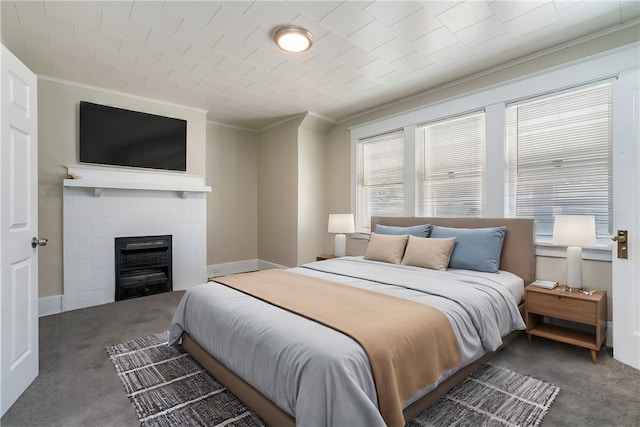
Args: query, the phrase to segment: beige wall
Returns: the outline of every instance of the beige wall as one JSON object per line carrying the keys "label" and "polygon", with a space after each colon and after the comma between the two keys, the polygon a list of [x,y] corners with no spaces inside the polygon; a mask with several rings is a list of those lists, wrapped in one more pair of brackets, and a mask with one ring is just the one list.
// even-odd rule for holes
{"label": "beige wall", "polygon": [[261,132],[259,137],[258,160],[258,254],[260,260],[284,266],[291,267],[315,260],[316,255],[323,253],[326,240],[327,217],[325,203],[326,198],[325,161],[326,133],[332,127],[331,123],[309,114],[305,114]]}
{"label": "beige wall", "polygon": [[331,127],[331,123],[308,114],[301,123],[298,134],[298,234],[297,238],[298,244],[297,265],[313,261],[315,261],[317,255],[326,253],[324,247],[326,241],[328,220],[325,204],[326,194],[325,180],[326,134]]}
{"label": "beige wall", "polygon": [[187,174],[204,175],[206,146],[205,133],[205,112],[110,92],[39,78],[38,83],[38,122],[39,144],[38,154],[39,170],[38,196],[39,235],[49,239],[49,245],[39,252],[39,297],[44,297],[63,294],[62,209],[62,182],[67,172],[65,165],[77,165],[77,122],[79,103],[82,100],[129,109],[174,117],[187,120],[188,151],[187,160]]}
{"label": "beige wall", "polygon": [[298,129],[303,117],[298,117],[263,131],[259,134],[258,159],[258,256],[260,260],[288,267],[297,265],[298,189]]}
{"label": "beige wall", "polygon": [[[327,185],[326,186],[327,195],[326,200],[327,216],[332,213],[348,213],[352,212],[351,203],[351,163],[350,132],[347,126],[340,124],[332,127],[327,136],[325,173]],[[355,241],[347,237],[347,255],[363,253],[366,245],[362,246],[362,242]],[[334,235],[326,235],[325,247],[324,254],[334,254]],[[361,247],[361,253],[357,248],[359,242]]]}
{"label": "beige wall", "polygon": [[206,184],[212,187],[212,192],[207,195],[207,265],[258,259],[258,177],[258,143],[259,135],[255,132],[236,129],[207,122]]}

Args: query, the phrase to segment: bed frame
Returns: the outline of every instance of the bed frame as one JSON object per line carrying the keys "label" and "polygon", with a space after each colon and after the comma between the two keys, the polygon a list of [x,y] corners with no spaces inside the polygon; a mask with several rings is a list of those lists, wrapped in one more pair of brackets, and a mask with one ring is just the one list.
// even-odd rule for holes
{"label": "bed frame", "polygon": [[[397,217],[372,217],[371,229],[375,230],[376,224],[399,226],[408,226],[428,223],[447,227],[466,228],[483,228],[501,226],[507,227],[500,263],[500,269],[511,272],[523,278],[525,285],[534,280],[535,274],[535,254],[534,223],[532,219],[476,218]],[[219,361],[208,353],[186,333],[182,333],[182,347],[214,377],[258,415],[268,426],[291,427],[295,426],[295,419],[277,406],[265,396],[228,369]],[[492,357],[495,352],[488,352],[476,361],[458,371],[440,384],[433,390],[404,409],[404,417],[407,422],[414,418],[462,381],[480,365]],[[503,337],[503,346],[513,339],[521,331],[515,331]],[[524,313],[524,304],[520,304],[520,313]]]}

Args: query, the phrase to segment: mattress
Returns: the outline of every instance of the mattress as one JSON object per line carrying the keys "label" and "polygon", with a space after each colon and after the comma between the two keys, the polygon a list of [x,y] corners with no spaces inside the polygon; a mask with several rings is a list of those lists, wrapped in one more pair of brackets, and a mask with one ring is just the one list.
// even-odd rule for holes
{"label": "mattress", "polygon": [[[187,332],[214,357],[296,419],[297,425],[384,425],[378,410],[375,387],[367,357],[363,350],[355,341],[343,334],[219,284],[208,283],[194,287],[187,292],[178,306],[171,328],[170,343],[178,343],[182,332]],[[411,300],[437,307],[449,318],[457,338],[463,364],[446,372],[434,384],[427,384],[416,396],[405,403],[405,407],[434,388],[459,368],[476,360],[486,352],[495,350],[502,342],[501,337],[516,329],[525,328],[517,307],[517,291],[514,298],[515,280],[507,275],[453,271],[442,272],[365,260],[357,256],[311,263],[289,270],[295,273],[318,277],[340,283]]]}

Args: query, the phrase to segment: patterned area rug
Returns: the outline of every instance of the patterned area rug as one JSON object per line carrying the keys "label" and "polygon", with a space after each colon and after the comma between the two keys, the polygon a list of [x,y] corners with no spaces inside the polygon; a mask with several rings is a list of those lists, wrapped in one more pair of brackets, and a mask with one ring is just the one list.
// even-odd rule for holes
{"label": "patterned area rug", "polygon": [[[135,409],[142,426],[199,426],[236,427],[263,426],[261,419],[211,376],[181,348],[166,345],[168,332],[140,338],[106,348],[112,362]],[[560,389],[556,386],[485,362],[464,381],[407,425],[411,427],[428,426],[538,426]]]}

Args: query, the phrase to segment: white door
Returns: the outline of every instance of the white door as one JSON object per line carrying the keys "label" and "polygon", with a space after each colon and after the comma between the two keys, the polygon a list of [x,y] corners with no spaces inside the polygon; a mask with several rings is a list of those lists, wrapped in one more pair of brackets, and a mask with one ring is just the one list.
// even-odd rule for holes
{"label": "white door", "polygon": [[622,74],[614,84],[613,99],[614,116],[613,129],[613,228],[615,233],[619,230],[628,230],[628,259],[617,258],[617,243],[613,245],[612,257],[613,289],[612,301],[613,311],[613,357],[640,370],[640,122],[640,95],[639,91],[640,69]]}
{"label": "white door", "polygon": [[0,384],[0,408],[3,415],[38,375],[38,263],[37,248],[32,247],[32,238],[38,235],[37,198],[37,77],[9,51],[1,45],[0,128],[0,333]]}

